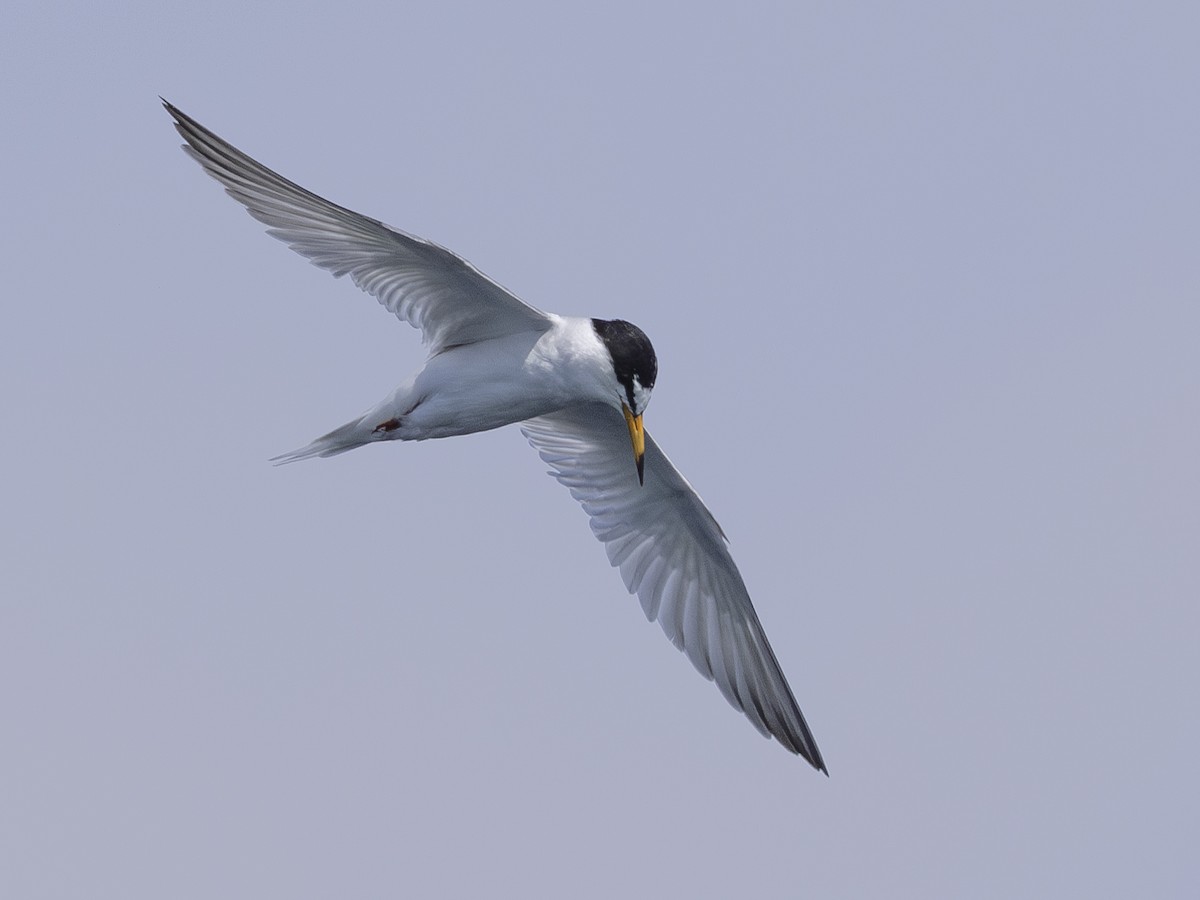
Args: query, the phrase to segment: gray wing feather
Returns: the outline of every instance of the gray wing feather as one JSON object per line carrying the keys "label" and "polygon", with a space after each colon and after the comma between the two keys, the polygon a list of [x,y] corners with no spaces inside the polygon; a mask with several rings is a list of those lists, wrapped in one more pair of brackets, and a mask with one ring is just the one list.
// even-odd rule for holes
{"label": "gray wing feather", "polygon": [[644,487],[638,484],[624,421],[618,411],[599,403],[583,405],[524,422],[521,431],[589,516],[593,532],[600,539],[630,592],[637,595],[648,618],[659,622],[666,635],[754,726],[822,771],[827,771],[817,746],[766,637],[721,530],[698,495],[647,433]]}
{"label": "gray wing feather", "polygon": [[526,304],[449,250],[323,199],[260,164],[170,104],[163,101],[185,143],[184,149],[274,236],[336,277],[346,275],[396,316],[419,329],[432,354],[450,347],[527,331],[544,331],[550,326],[550,316]]}

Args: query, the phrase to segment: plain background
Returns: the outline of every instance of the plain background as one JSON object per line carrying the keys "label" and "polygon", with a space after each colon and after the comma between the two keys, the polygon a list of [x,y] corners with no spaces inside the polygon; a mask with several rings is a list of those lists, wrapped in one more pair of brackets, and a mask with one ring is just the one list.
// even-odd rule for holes
{"label": "plain background", "polygon": [[[0,649],[0,895],[13,898],[1197,896],[1198,801],[1200,530],[1200,18],[1193,3],[407,4],[18,4],[6,8],[0,51],[4,130]],[[271,239],[182,153],[157,94],[317,193],[453,248],[531,303],[563,313],[631,318],[655,340],[662,371],[646,423],[721,519],[775,648],[830,766],[828,779],[754,732],[641,615],[571,501],[514,429],[273,469],[266,461],[359,414],[422,362],[418,334]]]}

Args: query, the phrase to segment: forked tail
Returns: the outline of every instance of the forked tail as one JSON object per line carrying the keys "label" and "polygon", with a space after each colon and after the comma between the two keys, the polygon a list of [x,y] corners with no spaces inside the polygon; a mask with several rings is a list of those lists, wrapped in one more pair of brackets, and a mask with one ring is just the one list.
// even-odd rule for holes
{"label": "forked tail", "polygon": [[356,448],[380,439],[382,435],[367,425],[367,416],[354,420],[316,439],[306,446],[280,455],[269,460],[276,466],[314,457],[330,457]]}

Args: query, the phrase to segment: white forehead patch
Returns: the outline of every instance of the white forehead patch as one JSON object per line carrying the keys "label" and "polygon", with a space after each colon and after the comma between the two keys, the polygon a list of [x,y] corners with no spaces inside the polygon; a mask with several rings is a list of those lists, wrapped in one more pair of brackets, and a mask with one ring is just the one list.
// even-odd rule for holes
{"label": "white forehead patch", "polygon": [[651,396],[651,390],[643,387],[638,377],[635,374],[632,379],[632,392],[634,405],[637,413],[643,413],[649,404]]}

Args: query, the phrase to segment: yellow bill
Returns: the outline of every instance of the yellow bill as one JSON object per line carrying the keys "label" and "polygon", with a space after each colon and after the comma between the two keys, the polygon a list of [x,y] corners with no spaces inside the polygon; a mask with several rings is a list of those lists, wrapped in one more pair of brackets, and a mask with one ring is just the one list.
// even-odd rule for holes
{"label": "yellow bill", "polygon": [[636,465],[640,484],[644,484],[644,470],[645,436],[642,414],[635,417],[627,405],[623,403],[622,407],[628,427],[634,452]]}

